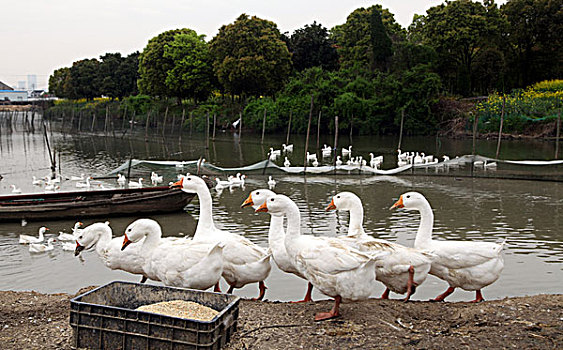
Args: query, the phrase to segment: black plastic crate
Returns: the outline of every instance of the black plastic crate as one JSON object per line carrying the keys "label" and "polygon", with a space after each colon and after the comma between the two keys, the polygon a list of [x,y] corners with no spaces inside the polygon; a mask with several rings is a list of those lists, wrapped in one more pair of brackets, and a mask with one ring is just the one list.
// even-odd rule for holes
{"label": "black plastic crate", "polygon": [[[70,323],[73,330],[73,347],[78,348],[111,349],[219,349],[225,345],[236,330],[240,298],[236,296],[197,290],[150,285],[128,282],[115,281],[71,299]],[[192,301],[219,311],[218,315],[211,321],[201,321],[163,315],[135,310],[138,306],[172,300]]]}

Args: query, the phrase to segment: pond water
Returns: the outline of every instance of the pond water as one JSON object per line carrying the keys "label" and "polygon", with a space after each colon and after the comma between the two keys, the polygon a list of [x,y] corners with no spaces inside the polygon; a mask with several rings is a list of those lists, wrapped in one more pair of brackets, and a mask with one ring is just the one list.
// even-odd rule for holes
{"label": "pond water", "polygon": [[[339,191],[353,191],[362,198],[365,210],[365,229],[371,235],[412,246],[420,217],[414,212],[388,210],[401,193],[413,190],[421,192],[428,198],[435,212],[434,238],[442,240],[455,239],[496,242],[507,237],[508,244],[504,251],[505,268],[499,280],[483,290],[484,298],[495,299],[512,296],[563,292],[563,184],[559,182],[420,176],[368,176],[350,175],[328,176],[274,175],[277,182],[275,191],[290,196],[302,211],[302,233],[307,234],[333,236],[347,233],[348,214],[324,211],[332,196]],[[189,160],[205,157],[208,162],[225,167],[238,167],[263,160],[270,146],[277,148],[285,141],[285,135],[267,135],[264,144],[260,144],[260,135],[243,134],[241,139],[237,134],[220,133],[207,150],[202,134],[155,137],[146,142],[142,136],[118,138],[100,135],[77,135],[52,131],[50,135],[51,146],[57,150],[63,176],[81,175],[103,176],[130,158]],[[84,252],[78,259],[70,252],[62,251],[58,241],[54,250],[44,254],[29,254],[27,246],[18,244],[19,234],[36,234],[41,225],[49,227],[52,235],[64,230],[69,232],[75,221],[29,222],[25,227],[18,223],[0,223],[0,289],[75,293],[80,287],[103,284],[115,280],[138,281],[140,277],[105,268],[94,252]],[[25,192],[37,192],[43,190],[31,184],[33,175],[41,177],[49,174],[49,154],[40,127],[33,133],[24,132],[20,126],[12,133],[1,132],[0,137],[0,194],[10,194],[13,183]],[[219,193],[212,191],[215,222],[221,228],[242,234],[260,246],[266,247],[269,215],[239,208],[251,190],[266,187],[267,175],[249,174],[245,188]],[[471,140],[454,140],[418,137],[403,139],[403,150],[454,156],[471,153]],[[274,266],[266,282],[268,289],[266,297],[271,300],[295,300],[303,296],[307,284],[297,277],[283,273]],[[160,222],[165,236],[192,235],[196,228],[199,208],[195,199],[183,213],[150,216]],[[541,141],[504,141],[500,158],[548,160],[553,156],[553,143]],[[394,167],[397,137],[353,137],[353,150],[365,157],[371,152],[385,155],[384,167]],[[182,170],[174,167],[140,166],[132,169],[132,176],[150,178],[150,170],[164,175],[166,183],[175,179]],[[412,298],[416,300],[434,297],[448,288],[445,282],[430,276]],[[292,135],[290,142],[295,144],[295,151],[290,159],[293,164],[302,164],[304,145],[303,135]],[[110,218],[114,235],[121,236],[126,226],[138,217]],[[495,156],[496,140],[480,140],[477,145],[477,153],[487,156]],[[257,296],[257,285],[251,285],[235,291],[238,296]],[[471,300],[473,293],[458,291],[447,300]],[[75,190],[74,182],[63,181],[61,190]],[[320,144],[333,142],[331,135],[321,136]],[[106,187],[118,185],[113,180],[103,180]],[[385,288],[381,285],[372,295],[377,297]],[[310,149],[316,148],[316,137],[312,137]],[[81,220],[87,225],[100,220]],[[347,138],[339,143],[346,146],[350,143]],[[325,298],[315,292],[315,298]]]}

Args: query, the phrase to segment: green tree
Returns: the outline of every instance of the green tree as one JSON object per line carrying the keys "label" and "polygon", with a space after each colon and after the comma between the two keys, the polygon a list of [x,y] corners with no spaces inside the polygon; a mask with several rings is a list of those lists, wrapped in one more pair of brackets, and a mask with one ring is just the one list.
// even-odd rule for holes
{"label": "green tree", "polygon": [[100,62],[96,59],[85,59],[74,62],[70,70],[70,81],[71,91],[70,98],[83,98],[92,99],[101,95],[99,88],[99,70]]}
{"label": "green tree", "polygon": [[373,9],[370,18],[370,32],[371,46],[373,58],[373,63],[374,67],[382,71],[386,71],[388,68],[389,59],[393,53],[392,42],[387,33],[383,24],[380,11],[377,9]]}
{"label": "green tree", "polygon": [[314,22],[310,25],[306,25],[302,28],[295,30],[293,34],[285,40],[292,55],[293,68],[298,71],[317,66],[319,66],[326,70],[334,70],[338,68],[338,56],[333,41],[329,39],[328,30],[320,24]]}
{"label": "green tree", "polygon": [[191,31],[188,29],[176,29],[164,32],[149,40],[147,45],[139,56],[139,74],[138,87],[140,93],[152,96],[164,97],[175,96],[166,84],[166,80],[169,70],[173,69],[174,65],[174,61],[170,58],[164,57],[165,46],[174,41],[175,36],[182,33],[186,34]]}
{"label": "green tree", "polygon": [[54,95],[61,98],[71,98],[72,94],[70,78],[70,67],[64,67],[56,70],[50,75],[49,80],[49,92]]}
{"label": "green tree", "polygon": [[226,91],[235,95],[271,95],[283,86],[291,70],[290,54],[275,23],[254,16],[250,17],[243,13],[234,23],[221,27],[218,34],[210,41],[210,50],[214,60],[213,64],[214,70],[219,81]]}
{"label": "green tree", "polygon": [[203,100],[207,98],[212,90],[214,77],[213,73],[211,57],[209,53],[208,45],[205,40],[205,35],[199,35],[193,30],[187,31],[189,32],[176,34],[173,41],[165,46],[164,54],[164,58],[169,59],[173,62],[173,66],[167,73],[165,83],[169,90],[174,92],[174,95],[180,98],[193,98],[197,100]]}
{"label": "green tree", "polygon": [[563,48],[561,39],[563,31],[563,0],[512,0],[501,6],[501,12],[508,22],[505,37],[509,45],[506,55],[509,69],[508,77],[512,78],[511,85],[517,87],[523,87],[535,82],[547,79],[562,78]]}
{"label": "green tree", "polygon": [[[406,36],[405,30],[395,21],[394,16],[387,9],[383,9],[381,5],[375,5],[368,8],[360,8],[353,11],[347,18],[346,23],[334,27],[331,31],[331,36],[338,48],[338,53],[340,57],[340,63],[342,67],[348,67],[356,65],[361,65],[372,68],[376,66],[376,62],[374,42],[381,43],[380,38],[376,38],[372,39],[372,17],[374,10],[380,13],[385,32],[392,42],[398,42],[404,40]],[[383,54],[386,58],[388,54],[386,50]],[[382,45],[387,47],[387,41]],[[381,33],[380,29],[377,33]]]}
{"label": "green tree", "polygon": [[493,1],[485,1],[485,5],[471,0],[458,0],[456,1],[447,1],[443,4],[428,9],[426,16],[417,18],[416,33],[420,33],[423,43],[434,47],[438,54],[440,64],[438,69],[443,79],[450,87],[452,92],[457,92],[467,96],[473,92],[472,85],[472,70],[475,59],[486,48],[497,45],[500,39],[502,20]]}
{"label": "green tree", "polygon": [[100,56],[101,62],[99,66],[99,86],[101,94],[113,98],[120,97],[120,84],[119,77],[117,74],[120,66],[122,62],[122,57],[120,53],[107,53],[104,55]]}

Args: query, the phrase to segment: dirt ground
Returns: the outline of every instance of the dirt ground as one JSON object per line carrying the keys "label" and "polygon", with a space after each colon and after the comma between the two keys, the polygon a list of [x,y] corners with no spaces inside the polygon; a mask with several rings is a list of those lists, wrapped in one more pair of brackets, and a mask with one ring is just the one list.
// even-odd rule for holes
{"label": "dirt ground", "polygon": [[[324,301],[302,304],[293,304],[277,302],[258,302],[245,300],[241,301],[238,331],[228,344],[227,349],[343,349],[423,348],[432,349],[463,348],[563,349],[563,295],[537,295],[539,296],[508,298],[475,304],[459,303],[402,302],[397,300],[371,300],[363,302],[341,304],[341,318],[322,322],[313,322],[313,313],[330,310],[332,301]],[[34,292],[22,292],[0,291],[0,343],[2,349],[71,349],[72,330],[69,325],[69,301],[72,296],[65,294],[53,294],[47,295]]]}

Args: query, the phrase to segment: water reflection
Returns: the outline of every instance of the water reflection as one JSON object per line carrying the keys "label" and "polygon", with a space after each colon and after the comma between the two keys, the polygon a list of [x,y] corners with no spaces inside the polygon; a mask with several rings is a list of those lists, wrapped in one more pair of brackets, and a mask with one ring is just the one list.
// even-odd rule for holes
{"label": "water reflection", "polygon": [[[340,191],[356,192],[364,202],[366,231],[372,235],[412,246],[419,220],[418,213],[387,210],[401,193],[413,190],[423,192],[435,210],[435,238],[479,240],[495,242],[507,237],[508,245],[505,251],[506,268],[499,281],[484,290],[485,297],[496,298],[512,295],[562,292],[560,282],[563,278],[563,200],[561,183],[549,182],[442,177],[404,176],[312,176],[278,175],[275,191],[290,196],[302,210],[302,229],[304,234],[333,236],[347,233],[348,213],[323,211],[333,195]],[[60,155],[63,175],[104,175],[130,158],[189,160],[205,157],[209,162],[225,167],[246,165],[262,160],[270,145],[279,148],[286,135],[271,136],[263,146],[257,138],[245,133],[239,144],[237,136],[220,133],[207,151],[201,135],[195,134],[164,138],[159,137],[146,142],[142,138],[65,135],[52,132],[52,146]],[[25,247],[17,243],[18,234],[35,234],[42,223],[31,222],[25,228],[16,223],[0,223],[0,286],[4,289],[33,289],[45,292],[75,292],[82,286],[105,283],[115,279],[138,281],[138,277],[105,268],[93,252],[86,252],[81,260],[57,247],[52,253],[31,256]],[[0,173],[5,177],[0,183],[0,193],[10,194],[9,184],[16,184],[25,192],[35,192],[43,190],[31,184],[31,176],[48,176],[50,163],[47,148],[40,132],[26,133],[17,130],[11,134],[2,134],[0,140]],[[267,175],[250,174],[244,189],[224,190],[221,194],[213,192],[214,213],[218,227],[240,233],[262,246],[266,246],[269,216],[239,207],[251,190],[266,187]],[[199,203],[195,200],[186,207],[187,213],[153,216],[162,224],[164,235],[193,235],[199,214]],[[418,138],[408,138],[403,141],[404,149],[451,154],[465,154],[470,152],[471,142],[466,140],[441,140]],[[302,297],[305,282],[274,269],[267,282],[270,288],[267,295],[271,299],[288,300]],[[354,149],[365,156],[369,151],[394,158],[394,137],[354,137]],[[506,152],[518,153],[518,158],[549,159],[550,143],[533,142],[506,142]],[[159,171],[166,183],[187,170],[180,168],[143,165],[133,169],[132,176],[147,178],[151,171]],[[432,297],[445,289],[445,282],[430,278],[415,294],[414,299]],[[115,235],[121,235],[126,226],[137,217],[110,218]],[[68,232],[74,223],[69,221],[53,221],[47,223],[53,234],[63,230]],[[298,136],[293,136],[296,151],[289,157],[293,164],[302,162],[303,142],[297,142]],[[480,141],[478,149],[486,156],[495,151],[488,141]],[[256,295],[255,286],[249,286],[236,293],[240,295]],[[61,186],[63,190],[74,190],[74,182],[64,181]],[[452,300],[463,300],[469,298],[463,292],[453,296]],[[117,186],[114,179],[103,180],[104,186]],[[321,144],[331,142],[329,134],[321,139]]]}

